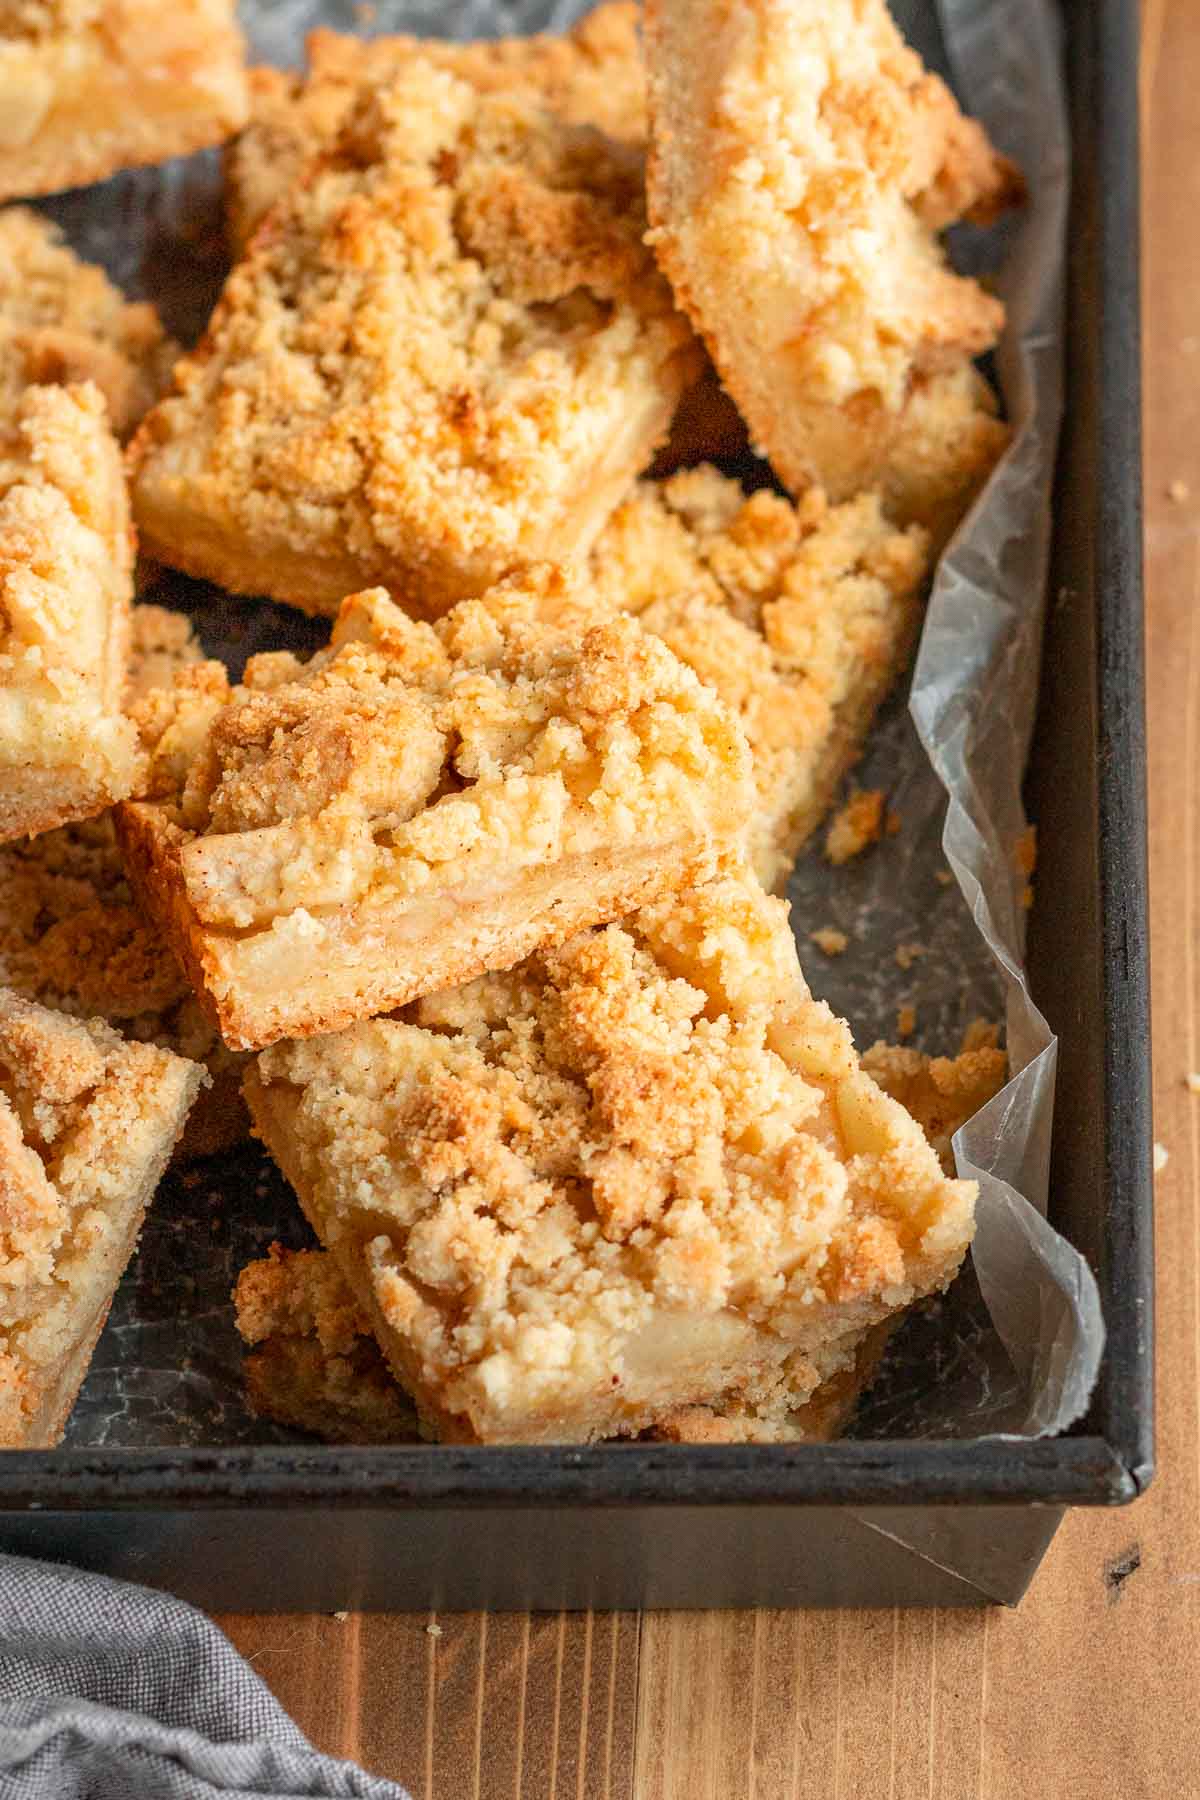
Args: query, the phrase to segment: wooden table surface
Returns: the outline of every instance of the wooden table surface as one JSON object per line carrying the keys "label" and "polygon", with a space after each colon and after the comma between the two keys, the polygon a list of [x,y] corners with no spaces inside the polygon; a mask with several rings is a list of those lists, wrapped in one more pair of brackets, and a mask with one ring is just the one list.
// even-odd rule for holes
{"label": "wooden table surface", "polygon": [[[1200,1069],[1200,107],[1199,0],[1146,0],[1143,6],[1145,394],[1156,1133],[1171,1157],[1159,1179],[1159,1475],[1148,1497],[1130,1509],[1070,1515],[1019,1611],[594,1615],[240,1616],[219,1621],[317,1744],[400,1780],[425,1800],[916,1800],[1185,1800],[1200,1794],[1200,1437],[1198,1409],[1200,1099],[1186,1090],[1186,1072]],[[1105,1580],[1111,1564],[1136,1549],[1141,1564],[1122,1584]]]}

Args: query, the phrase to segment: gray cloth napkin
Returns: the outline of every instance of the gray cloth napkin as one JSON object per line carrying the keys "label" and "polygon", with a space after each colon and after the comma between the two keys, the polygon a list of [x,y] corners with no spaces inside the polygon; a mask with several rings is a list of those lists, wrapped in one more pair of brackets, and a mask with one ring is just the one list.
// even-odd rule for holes
{"label": "gray cloth napkin", "polygon": [[404,1788],[317,1753],[222,1633],[201,1612],[170,1596],[77,1569],[0,1554],[0,1800],[210,1800],[251,1795],[263,1800],[411,1800]]}

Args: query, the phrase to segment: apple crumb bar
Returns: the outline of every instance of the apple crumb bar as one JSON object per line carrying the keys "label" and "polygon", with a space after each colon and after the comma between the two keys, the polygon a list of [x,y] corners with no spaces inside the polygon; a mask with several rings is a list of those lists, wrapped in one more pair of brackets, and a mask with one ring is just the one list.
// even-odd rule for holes
{"label": "apple crumb bar", "polygon": [[58,1441],[103,1324],[116,1286],[133,1249],[145,1211],[205,1075],[200,1066],[152,1045],[127,1043],[101,1021],[76,1021],[0,989],[0,1447],[46,1447]]}
{"label": "apple crumb bar", "polygon": [[120,453],[107,424],[105,403],[94,384],[26,389],[11,425],[0,426],[0,842],[98,813],[131,792],[142,770],[135,726],[124,714],[132,584],[132,540]]}
{"label": "apple crumb bar", "polygon": [[201,346],[176,366],[177,389],[146,417],[133,443],[132,488],[136,520],[147,553],[241,593],[266,594],[316,612],[335,612],[343,595],[367,583],[384,583],[408,608],[434,615],[518,569],[583,553],[635,476],[649,464],[685,387],[703,366],[699,348],[646,247],[641,153],[543,111],[527,92],[482,93],[431,59],[413,54],[388,86],[362,94],[329,154],[275,211],[229,279]]}
{"label": "apple crumb bar", "polygon": [[158,162],[222,142],[245,122],[247,104],[243,41],[236,25],[234,0],[5,0],[0,7],[0,199],[49,193],[97,182],[123,168]]}
{"label": "apple crumb bar", "polygon": [[482,1442],[582,1441],[643,1432],[691,1405],[745,1407],[764,1420],[804,1404],[828,1374],[828,1354],[953,1278],[973,1232],[974,1185],[947,1179],[917,1123],[860,1068],[847,1027],[807,994],[784,906],[737,866],[615,924],[579,933],[511,970],[421,1000],[401,1017],[363,1022],[338,1035],[275,1045],[248,1067],[244,1089],[257,1128],[366,1313],[393,1370],[438,1438]]}
{"label": "apple crumb bar", "polygon": [[202,663],[135,706],[150,764],[146,800],[121,806],[116,821],[132,885],[171,943],[230,1048],[246,1049],[337,1028],[500,966],[708,873],[737,837],[749,799],[749,758],[742,732],[714,694],[662,644],[626,615],[581,624],[549,623],[539,613],[568,608],[570,583],[552,570],[536,584],[508,581],[480,600],[463,603],[433,625],[411,620],[378,589],[345,601],[328,648],[304,664],[284,651],[252,658],[235,689],[219,664]]}

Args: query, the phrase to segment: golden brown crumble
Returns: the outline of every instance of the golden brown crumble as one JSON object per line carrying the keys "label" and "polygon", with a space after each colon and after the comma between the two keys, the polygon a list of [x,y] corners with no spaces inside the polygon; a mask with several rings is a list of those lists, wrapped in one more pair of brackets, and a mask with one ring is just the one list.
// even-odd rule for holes
{"label": "golden brown crumble", "polygon": [[739,727],[694,673],[627,615],[575,622],[569,578],[551,570],[460,605],[433,626],[411,620],[378,589],[345,601],[328,649],[305,664],[284,652],[251,659],[238,689],[215,663],[198,664],[134,708],[150,763],[146,803],[125,808],[118,819],[132,876],[167,931],[231,1044],[255,1048],[277,1037],[331,1028],[520,957],[536,946],[677,885],[691,869],[709,869],[739,830],[748,794],[748,753]]}
{"label": "golden brown crumble", "polygon": [[0,990],[0,1445],[42,1445],[57,1441],[143,1214],[203,1077],[202,1069],[157,1047],[127,1043],[100,1021],[75,1021]]}
{"label": "golden brown crumble", "polygon": [[484,94],[526,88],[569,125],[592,125],[618,140],[643,146],[646,134],[644,76],[637,36],[638,7],[629,0],[611,0],[585,16],[570,32],[474,42],[453,42],[391,34],[367,40],[318,28],[308,37],[308,71],[303,76],[266,68],[251,71],[251,121],[227,154],[227,184],[231,237],[240,252],[274,202],[290,193],[314,158],[331,147],[362,91],[388,84],[416,54]]}
{"label": "golden brown crumble", "polygon": [[832,926],[826,926],[810,932],[809,937],[826,956],[837,956],[843,954],[848,947],[849,939],[846,933]]}
{"label": "golden brown crumble", "polygon": [[793,8],[762,0],[731,8],[718,0],[648,0],[645,25],[652,139],[647,185],[656,252],[763,451],[795,492],[819,481],[836,500],[877,484],[902,519],[918,518],[945,538],[1008,437],[989,390],[970,362],[995,342],[1005,317],[1000,301],[949,268],[936,234],[959,216],[984,221],[1021,196],[1020,177],[902,41],[882,0]]}
{"label": "golden brown crumble", "polygon": [[82,31],[92,24],[100,14],[103,0],[0,0],[0,39],[18,39],[39,40],[53,36]]}
{"label": "golden brown crumble", "polygon": [[910,1003],[902,1003],[897,1010],[897,1037],[902,1040],[912,1036],[916,1029],[917,1021],[917,1015],[915,1007]]}
{"label": "golden brown crumble", "polygon": [[126,879],[108,815],[0,846],[0,985],[80,1019],[100,1017],[134,1040],[156,1043],[209,1066],[214,1073],[234,1067],[235,1059],[227,1052],[193,996],[185,976],[161,934],[136,907]]}
{"label": "golden brown crumble", "polygon": [[234,18],[234,0],[115,0],[0,0],[0,199],[55,192],[101,180],[118,169],[158,161],[220,142],[246,122],[244,47]]}
{"label": "golden brown crumble", "polygon": [[140,770],[135,730],[123,713],[133,563],[127,499],[118,450],[106,424],[104,402],[94,385],[65,388],[45,387],[26,389],[7,433],[0,427],[0,841],[99,812],[131,791]]}
{"label": "golden brown crumble", "polygon": [[250,1350],[242,1369],[251,1405],[259,1413],[334,1441],[372,1443],[414,1441],[419,1436],[416,1410],[390,1373],[362,1312],[333,1259],[327,1252],[287,1251],[273,1243],[268,1258],[250,1263],[240,1273],[234,1291],[237,1328]]}
{"label": "golden brown crumble", "polygon": [[753,756],[756,803],[747,824],[746,851],[764,885],[773,889],[785,879],[798,848],[824,812],[841,777],[858,756],[876,709],[908,655],[919,622],[922,585],[928,568],[928,538],[919,526],[900,532],[886,520],[876,495],[865,494],[833,507],[817,489],[795,506],[768,489],[751,494],[704,465],[662,483],[642,482],[618,509],[595,545],[588,575],[598,603],[631,611],[717,691],[744,728]]}
{"label": "golden brown crumble", "polygon": [[762,1412],[799,1403],[819,1385],[823,1352],[952,1278],[971,1234],[973,1187],[946,1180],[917,1125],[860,1070],[846,1026],[806,993],[783,903],[766,897],[748,873],[735,871],[466,986],[422,999],[402,1018],[365,1022],[338,1036],[276,1045],[250,1066],[246,1093],[258,1128],[365,1308],[397,1374],[441,1436],[500,1441],[570,1440],[641,1431],[677,1407],[737,1394]]}
{"label": "golden brown crumble", "polygon": [[885,828],[884,794],[882,790],[859,790],[852,794],[831,820],[825,839],[825,855],[834,866],[840,866],[863,852],[882,838]]}
{"label": "golden brown crumble", "polygon": [[176,672],[203,660],[203,653],[190,620],[182,613],[151,603],[135,605],[132,614],[127,696],[132,701],[141,699],[152,690],[170,686]]}
{"label": "golden brown crumble", "polygon": [[862,1064],[875,1081],[916,1119],[949,1173],[953,1167],[951,1139],[960,1128],[994,1096],[1007,1080],[1007,1056],[994,1043],[971,1048],[967,1040],[957,1058],[930,1057],[914,1049],[878,1042],[862,1056]]}
{"label": "golden brown crumble", "polygon": [[121,436],[129,432],[168,385],[177,347],[166,337],[153,305],[128,302],[101,269],[78,258],[52,222],[21,206],[0,209],[0,410],[11,415],[27,385],[92,380],[105,396],[114,430]]}
{"label": "golden brown crumble", "polygon": [[277,210],[229,281],[201,347],[177,366],[178,392],[151,412],[134,442],[134,507],[146,547],[162,559],[243,592],[265,592],[316,611],[331,611],[356,584],[383,581],[411,608],[437,613],[510,571],[585,550],[630,481],[648,463],[700,355],[645,245],[641,158],[593,129],[567,126],[520,93],[485,94],[415,53],[387,87],[365,94],[350,113],[335,150]]}

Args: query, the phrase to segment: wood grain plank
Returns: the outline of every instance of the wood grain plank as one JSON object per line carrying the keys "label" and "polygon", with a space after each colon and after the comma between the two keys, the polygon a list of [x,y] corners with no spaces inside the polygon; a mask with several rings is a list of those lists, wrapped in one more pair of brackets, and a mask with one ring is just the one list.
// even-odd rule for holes
{"label": "wood grain plank", "polygon": [[1200,1102],[1184,1081],[1200,1064],[1200,228],[1200,7],[1192,0],[1148,0],[1142,10],[1144,110],[1148,621],[1156,1132],[1171,1154],[1159,1182],[1159,1476],[1148,1498],[1131,1509],[1069,1518],[1019,1612],[647,1615],[640,1626],[630,1616],[509,1618],[441,1623],[447,1636],[430,1640],[425,1615],[337,1621],[301,1617],[225,1619],[231,1635],[317,1743],[408,1782],[418,1800],[475,1793],[491,1800],[993,1800],[1163,1800],[1200,1794],[1200,1133]]}

